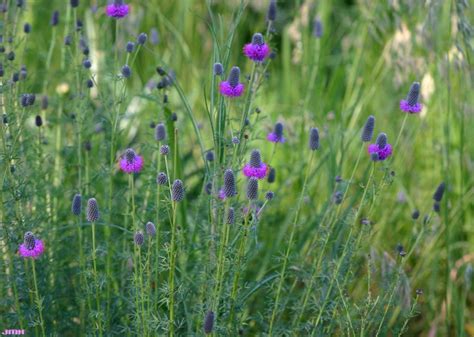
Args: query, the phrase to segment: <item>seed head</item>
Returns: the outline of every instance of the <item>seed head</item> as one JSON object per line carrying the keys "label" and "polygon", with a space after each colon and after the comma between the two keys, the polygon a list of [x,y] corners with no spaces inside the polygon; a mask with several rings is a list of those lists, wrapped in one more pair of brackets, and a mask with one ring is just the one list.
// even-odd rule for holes
{"label": "seed head", "polygon": [[445,184],[443,181],[437,188],[433,196],[433,200],[435,200],[437,202],[441,202],[442,199],[444,194],[445,188]]}
{"label": "seed head", "polygon": [[214,322],[214,312],[210,310],[206,313],[206,315],[204,319],[204,323],[203,327],[205,334],[211,334],[213,330]]}
{"label": "seed head", "polygon": [[135,44],[133,42],[129,41],[128,43],[127,41],[126,48],[127,53],[132,53],[134,50]]}
{"label": "seed head", "polygon": [[233,138],[232,136],[232,140],[231,140],[234,145],[238,145],[240,142],[239,138],[234,136]]}
{"label": "seed head", "polygon": [[162,145],[160,148],[160,154],[165,156],[168,155],[170,150],[168,145]]}
{"label": "seed head", "polygon": [[166,139],[166,128],[164,124],[162,123],[160,123],[156,125],[155,132],[155,139],[158,141],[162,141]]}
{"label": "seed head", "polygon": [[129,66],[128,65],[124,65],[121,70],[122,76],[125,78],[130,78],[131,76],[131,70]]}
{"label": "seed head", "polygon": [[340,191],[336,191],[333,196],[333,200],[335,204],[341,204],[343,200],[343,193]]}
{"label": "seed head", "polygon": [[147,235],[151,236],[155,236],[156,234],[156,229],[155,225],[151,222],[148,222],[145,227]]}
{"label": "seed head", "polygon": [[91,64],[92,65],[90,60],[89,59],[85,59],[83,62],[83,64],[84,68],[89,69],[91,68]]}
{"label": "seed head", "polygon": [[372,116],[369,116],[364,126],[361,136],[361,140],[364,142],[368,142],[372,140],[375,123],[375,117],[371,115]]}
{"label": "seed head", "polygon": [[50,22],[53,27],[58,25],[59,21],[59,10],[58,12],[57,10],[53,12]]}
{"label": "seed head", "polygon": [[440,203],[436,201],[435,201],[433,205],[433,211],[435,211],[437,213],[441,212],[440,211]]}
{"label": "seed head", "polygon": [[417,220],[419,218],[420,214],[419,210],[414,210],[411,216],[413,220]]}
{"label": "seed head", "polygon": [[24,244],[28,250],[33,250],[35,247],[35,237],[32,232],[26,232],[24,235]]}
{"label": "seed head", "polygon": [[41,127],[43,124],[42,117],[39,115],[38,114],[35,118],[35,124],[37,127]]}
{"label": "seed head", "polygon": [[98,220],[99,218],[99,210],[97,202],[95,198],[91,198],[88,200],[87,209],[87,216],[86,214],[87,221],[92,222],[94,222]]}
{"label": "seed head", "polygon": [[312,128],[310,129],[309,144],[309,149],[313,151],[318,149],[319,147],[319,132],[318,128]]}
{"label": "seed head", "polygon": [[247,198],[250,200],[254,200],[258,198],[258,179],[254,177],[252,177],[248,180],[247,191]]}
{"label": "seed head", "polygon": [[269,172],[268,177],[267,179],[268,183],[273,183],[275,181],[276,177],[276,172],[275,168],[271,167]]}
{"label": "seed head", "polygon": [[319,18],[315,18],[313,22],[313,36],[317,38],[321,38],[321,37],[323,33],[323,26],[321,21]]}
{"label": "seed head", "polygon": [[71,210],[73,214],[74,215],[79,216],[81,212],[82,207],[81,204],[82,199],[81,194],[75,194],[72,201],[72,205]]}
{"label": "seed head", "polygon": [[43,97],[42,95],[41,104],[41,108],[42,110],[46,110],[48,107],[49,103],[48,96],[44,95]]}
{"label": "seed head", "polygon": [[94,84],[94,82],[90,79],[89,78],[86,82],[86,85],[88,89],[93,88]]}
{"label": "seed head", "polygon": [[29,23],[25,23],[23,29],[24,27],[24,32],[25,34],[29,34],[31,31],[31,25]]}
{"label": "seed head", "polygon": [[142,246],[144,242],[144,236],[142,232],[141,231],[137,231],[134,235],[134,241],[137,246]]}
{"label": "seed head", "polygon": [[233,172],[232,169],[227,169],[224,173],[224,179],[223,177],[224,183],[224,194],[226,198],[230,198],[236,195],[237,194],[236,189],[235,177]]}
{"label": "seed head", "polygon": [[250,159],[249,163],[251,167],[256,168],[260,168],[262,163],[261,159],[261,155],[259,150],[253,150],[250,155]]}
{"label": "seed head", "polygon": [[228,77],[228,81],[231,87],[235,87],[239,84],[240,72],[240,68],[236,66],[233,66],[231,70]]}
{"label": "seed head", "polygon": [[183,200],[185,195],[184,187],[182,181],[178,179],[177,179],[173,182],[172,189],[172,200],[176,202],[179,202]]}
{"label": "seed head", "polygon": [[210,162],[214,161],[214,152],[212,151],[208,151],[206,154],[206,160]]}
{"label": "seed head", "polygon": [[270,0],[270,2],[267,13],[267,20],[270,21],[275,21],[277,14],[277,9],[276,0]]}
{"label": "seed head", "polygon": [[70,3],[72,8],[75,8],[79,6],[79,0],[71,0]]}
{"label": "seed head", "polygon": [[147,34],[142,32],[142,33],[139,34],[137,38],[137,43],[141,45],[144,45],[146,43],[148,36],[147,38]]}
{"label": "seed head", "polygon": [[166,185],[168,183],[168,179],[166,173],[162,172],[160,172],[159,174],[158,172],[157,178],[157,180],[156,178],[158,184],[161,185]]}
{"label": "seed head", "polygon": [[227,224],[229,225],[233,225],[235,221],[235,212],[233,207],[231,207],[228,209],[227,218]]}
{"label": "seed head", "polygon": [[265,195],[265,199],[269,201],[273,199],[274,197],[274,192],[270,191],[268,191]]}
{"label": "seed head", "polygon": [[205,186],[205,192],[209,195],[211,195],[212,191],[212,182],[208,182]]}
{"label": "seed head", "polygon": [[213,67],[213,71],[215,76],[221,76],[223,73],[223,65],[221,63],[217,62],[216,62]]}
{"label": "seed head", "polygon": [[379,149],[384,149],[386,147],[387,143],[387,135],[385,133],[381,133],[377,136],[376,143],[378,145]]}

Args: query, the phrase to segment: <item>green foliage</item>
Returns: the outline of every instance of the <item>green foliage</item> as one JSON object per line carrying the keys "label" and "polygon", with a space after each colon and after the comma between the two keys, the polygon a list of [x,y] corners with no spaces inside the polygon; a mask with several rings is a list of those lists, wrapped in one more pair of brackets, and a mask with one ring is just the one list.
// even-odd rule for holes
{"label": "green foliage", "polygon": [[[124,19],[111,19],[104,14],[105,2],[81,0],[79,8],[71,8],[68,1],[38,0],[17,8],[16,1],[6,1],[0,17],[1,54],[0,101],[2,117],[0,155],[1,182],[0,233],[0,329],[25,329],[28,335],[98,336],[202,336],[205,313],[214,311],[214,336],[391,336],[428,334],[468,336],[474,331],[472,284],[473,244],[473,145],[468,132],[473,129],[472,10],[465,1],[278,1],[277,21],[269,23],[265,20],[268,1],[128,1],[132,12]],[[263,161],[276,170],[276,181],[259,180],[259,200],[246,199],[247,179],[242,172],[252,149],[260,149]],[[386,132],[394,156],[373,163],[359,134],[369,114],[376,116],[375,133]],[[245,58],[241,48],[259,31],[276,55],[257,65]],[[219,86],[233,66],[239,66],[245,91],[242,97],[230,99],[219,94]],[[21,258],[17,251],[27,230],[45,242],[45,253],[35,260]],[[406,115],[398,107],[413,81],[421,82],[422,113]],[[128,175],[118,168],[126,148],[132,148],[145,159],[143,171]],[[236,174],[238,195],[224,200],[219,197],[224,171],[230,168]],[[274,144],[265,139],[277,121],[284,122],[285,143]],[[96,197],[101,218],[93,224],[85,220],[86,201]],[[186,192],[183,202],[172,202],[170,191],[174,179],[182,179]],[[156,236],[145,236],[144,245],[134,245],[134,232],[143,231],[150,220],[156,225]],[[141,32],[148,33],[148,41],[128,54],[124,46]],[[433,210],[433,192],[442,181],[447,185],[438,213]],[[307,143],[311,126],[319,128],[320,148],[311,152]],[[161,122],[167,127],[167,139],[158,143],[154,137],[154,125]],[[76,216],[70,211],[74,194],[82,194],[82,215]],[[324,29],[321,38],[312,35],[314,18],[320,18]],[[35,104],[23,107],[20,98],[27,93],[36,94]],[[48,22],[54,8],[60,11],[59,25],[52,27]],[[213,63],[223,63],[224,77],[213,76]],[[126,63],[133,70],[130,78],[124,79],[119,72]],[[157,172],[166,172],[169,184],[157,185]],[[235,224],[226,224],[229,207],[235,208]],[[86,46],[92,69],[82,66]],[[269,189],[276,194],[270,202],[263,197]],[[22,31],[26,21],[33,27],[29,35]],[[160,154],[161,145],[169,145],[169,155]],[[205,154],[212,149],[215,161],[206,161]],[[415,208],[422,214],[417,220],[410,217]],[[158,43],[152,41],[152,28],[158,32]],[[44,125],[36,127],[35,116],[41,116]],[[42,107],[42,97],[47,95],[49,106]],[[160,80],[168,85],[157,90]],[[76,30],[77,19],[84,25]],[[156,73],[159,65],[166,74]]]}

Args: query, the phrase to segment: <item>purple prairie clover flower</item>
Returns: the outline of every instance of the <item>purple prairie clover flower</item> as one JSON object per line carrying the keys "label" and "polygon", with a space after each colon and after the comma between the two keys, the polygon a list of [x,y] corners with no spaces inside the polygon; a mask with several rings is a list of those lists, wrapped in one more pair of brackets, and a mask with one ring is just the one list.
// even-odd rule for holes
{"label": "purple prairie clover flower", "polygon": [[213,330],[214,323],[214,319],[215,317],[214,312],[210,310],[210,311],[207,312],[204,319],[203,329],[206,335],[207,334],[211,334]]}
{"label": "purple prairie clover flower", "polygon": [[129,11],[129,5],[125,4],[122,0],[114,0],[114,2],[113,3],[106,6],[106,10],[105,11],[107,16],[118,19],[122,18],[128,15]]}
{"label": "purple prairie clover flower", "polygon": [[269,170],[269,166],[263,162],[261,160],[261,155],[259,151],[254,149],[251,153],[250,157],[250,161],[243,167],[242,171],[245,176],[250,177],[248,178],[254,177],[258,179],[264,179],[267,174]]}
{"label": "purple prairie clover flower", "polygon": [[247,44],[243,48],[243,53],[251,60],[255,62],[260,62],[264,61],[266,57],[270,54],[270,47],[264,41],[264,36],[260,33],[255,33],[252,38],[252,42]]}
{"label": "purple prairie clover flower", "polygon": [[24,236],[24,241],[19,247],[19,255],[25,258],[31,258],[36,259],[41,256],[44,252],[45,248],[44,244],[42,240],[38,239],[30,232],[26,232]]}
{"label": "purple prairie clover flower", "polygon": [[132,149],[127,149],[119,162],[120,168],[123,172],[130,174],[131,173],[136,173],[140,172],[143,168],[144,162],[143,157],[139,155]]}
{"label": "purple prairie clover flower", "polygon": [[227,80],[220,83],[219,89],[221,94],[227,97],[233,98],[234,97],[240,97],[244,91],[244,84],[240,83],[239,79],[240,77],[240,67],[233,66],[230,72]]}
{"label": "purple prairie clover flower", "polygon": [[275,124],[274,129],[274,130],[267,135],[267,140],[274,143],[283,143],[287,140],[283,137],[283,129],[284,127],[282,123],[280,122],[279,122]]}
{"label": "purple prairie clover flower", "polygon": [[392,155],[392,146],[387,141],[387,137],[385,133],[380,133],[377,139],[375,144],[370,144],[368,147],[368,152],[374,160],[382,161]]}
{"label": "purple prairie clover flower", "polygon": [[420,90],[420,83],[418,82],[414,82],[411,86],[408,94],[406,98],[406,99],[400,101],[400,109],[405,112],[410,113],[419,113],[422,109],[422,104],[418,102],[419,98]]}

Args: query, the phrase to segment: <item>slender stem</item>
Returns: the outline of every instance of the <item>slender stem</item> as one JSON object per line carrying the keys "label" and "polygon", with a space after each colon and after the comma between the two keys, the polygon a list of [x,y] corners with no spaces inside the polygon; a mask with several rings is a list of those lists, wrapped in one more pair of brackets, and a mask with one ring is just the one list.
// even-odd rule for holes
{"label": "slender stem", "polygon": [[[99,292],[99,288],[97,271],[96,258],[96,248],[95,227],[95,222],[91,222],[92,230],[92,255],[93,269],[94,285],[96,296],[96,305],[97,315],[99,315],[101,311],[100,309]],[[102,324],[101,319],[99,316],[96,322],[99,332],[99,336],[102,336]]]}
{"label": "slender stem", "polygon": [[401,135],[405,127],[407,119],[409,114],[407,113],[406,113],[404,118],[402,122],[402,125],[398,134],[395,142],[394,147],[396,150],[399,141],[401,137]]}
{"label": "slender stem", "polygon": [[42,334],[43,337],[46,337],[44,322],[42,313],[43,305],[39,295],[36,273],[35,262],[35,258],[31,259],[32,263],[32,269],[34,284],[35,290],[36,302],[38,309],[39,313],[40,323]]}
{"label": "slender stem", "polygon": [[317,327],[322,317],[324,311],[328,302],[331,292],[344,260],[349,243],[351,239],[353,230],[354,230],[355,224],[365,201],[365,197],[370,185],[374,174],[375,168],[375,162],[374,162],[366,185],[362,196],[360,205],[354,217],[354,222],[351,226],[347,239],[345,243],[343,251],[334,271],[329,287],[322,305],[319,311],[318,315],[314,321],[313,328],[314,328],[311,336],[314,336]]}
{"label": "slender stem", "polygon": [[172,231],[170,253],[170,262],[169,285],[170,291],[169,318],[170,322],[169,331],[169,336],[174,336],[174,296],[175,298],[174,290],[175,286],[174,283],[175,269],[176,247],[176,212],[177,204],[172,200]]}
{"label": "slender stem", "polygon": [[284,259],[282,268],[280,273],[280,277],[275,300],[269,327],[268,335],[272,337],[273,328],[278,309],[279,302],[282,289],[285,277],[285,274],[289,256],[293,243],[293,239],[295,234],[300,211],[305,192],[310,170],[312,166],[312,163],[314,155],[314,151],[311,151],[310,157],[308,163],[303,185],[301,193],[299,199],[297,209],[295,213],[295,217],[293,222],[288,245]]}

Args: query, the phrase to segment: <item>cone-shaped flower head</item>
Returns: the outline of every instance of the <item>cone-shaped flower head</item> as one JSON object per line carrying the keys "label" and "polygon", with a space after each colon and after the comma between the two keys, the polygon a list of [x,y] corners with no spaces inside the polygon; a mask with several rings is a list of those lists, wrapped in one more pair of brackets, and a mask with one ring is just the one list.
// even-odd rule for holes
{"label": "cone-shaped flower head", "polygon": [[147,235],[151,236],[155,236],[156,234],[156,229],[155,225],[151,222],[148,222],[145,227]]}
{"label": "cone-shaped flower head", "polygon": [[122,0],[114,0],[114,2],[113,3],[106,6],[106,15],[113,18],[119,19],[124,17],[128,15],[129,11],[129,5],[125,4]]}
{"label": "cone-shaped flower head", "polygon": [[141,45],[144,45],[146,42],[148,37],[146,33],[143,32],[139,34],[137,38],[137,43]]}
{"label": "cone-shaped flower head", "polygon": [[137,231],[134,235],[134,241],[137,246],[142,246],[144,242],[144,236],[142,232],[141,231]]}
{"label": "cone-shaped flower head", "polygon": [[270,21],[275,21],[276,19],[277,13],[277,9],[276,0],[270,0],[270,2],[267,13],[267,20]]}
{"label": "cone-shaped flower head", "polygon": [[73,214],[77,216],[80,215],[81,211],[81,201],[82,199],[81,194],[75,194],[72,201],[72,205],[71,209]]}
{"label": "cone-shaped flower head", "polygon": [[318,128],[312,128],[310,129],[309,142],[309,149],[313,151],[318,149],[319,147],[319,132]]}
{"label": "cone-shaped flower head", "polygon": [[322,38],[321,37],[323,33],[323,26],[321,21],[319,18],[315,18],[313,22],[313,30],[312,32],[314,37],[318,38]]}
{"label": "cone-shaped flower head", "polygon": [[250,200],[254,200],[258,198],[258,179],[253,177],[252,177],[248,180],[247,191],[247,198]]}
{"label": "cone-shaped flower head", "polygon": [[38,239],[34,236],[32,232],[26,232],[24,236],[24,241],[19,247],[19,255],[25,258],[29,258],[30,257],[35,259],[42,255],[44,252],[44,244],[42,240]]}
{"label": "cone-shaped flower head", "polygon": [[218,62],[213,65],[213,72],[215,76],[220,76],[222,75],[224,71],[223,69],[223,65],[220,63]]}
{"label": "cone-shaped flower head", "polygon": [[86,214],[87,221],[92,222],[94,222],[98,220],[99,218],[99,211],[98,204],[95,198],[91,198],[88,200]]}
{"label": "cone-shaped flower head", "polygon": [[233,207],[231,207],[228,209],[227,216],[227,224],[232,225],[234,224],[235,220],[235,212]]}
{"label": "cone-shaped flower head", "polygon": [[406,99],[400,101],[400,109],[405,112],[410,113],[419,113],[422,109],[422,105],[419,101],[420,89],[420,83],[418,82],[414,82],[411,86],[408,94],[406,98]]}
{"label": "cone-shaped flower head", "polygon": [[242,94],[244,90],[244,85],[240,82],[239,77],[240,79],[240,68],[235,66],[236,67],[232,67],[227,80],[220,83],[220,93],[225,96],[228,97],[240,97]]}
{"label": "cone-shaped flower head", "polygon": [[166,174],[167,173],[161,172],[159,174],[158,172],[157,179],[157,183],[160,185],[166,185],[168,182],[168,178]]}
{"label": "cone-shaped flower head", "polygon": [[156,125],[155,130],[155,139],[158,141],[162,141],[166,139],[166,129],[164,124],[162,123],[160,123]]}
{"label": "cone-shaped flower head", "polygon": [[227,169],[224,173],[224,183],[223,194],[224,198],[230,198],[236,195],[237,194],[236,189],[235,177],[233,172],[232,169]]}
{"label": "cone-shaped flower head", "polygon": [[274,197],[274,192],[270,191],[268,191],[265,195],[265,199],[269,201],[273,199]]}
{"label": "cone-shaped flower head", "polygon": [[437,202],[441,202],[442,199],[444,194],[445,188],[445,184],[443,181],[437,188],[433,196],[433,199]]}
{"label": "cone-shaped flower head", "polygon": [[266,57],[270,54],[270,49],[268,45],[264,41],[264,36],[260,33],[255,33],[252,38],[252,42],[245,45],[243,49],[243,53],[250,59],[255,62],[260,62],[264,61]]}
{"label": "cone-shaped flower head", "polygon": [[420,214],[419,210],[414,210],[411,216],[413,220],[417,220],[419,218]]}
{"label": "cone-shaped flower head", "polygon": [[251,153],[250,157],[250,161],[243,168],[243,174],[248,177],[254,177],[258,179],[262,179],[267,175],[269,168],[269,166],[263,162],[262,163],[260,152],[257,150],[253,150]]}
{"label": "cone-shaped flower head", "polygon": [[214,322],[214,312],[210,310],[210,311],[207,312],[205,317],[204,320],[203,329],[206,335],[207,334],[211,334],[213,330]]}
{"label": "cone-shaped flower head", "polygon": [[125,78],[130,78],[131,76],[131,72],[132,72],[130,67],[128,65],[124,65],[121,70],[122,76]]}
{"label": "cone-shaped flower head", "polygon": [[268,183],[273,183],[275,181],[276,177],[276,172],[275,168],[270,168],[267,179]]}
{"label": "cone-shaped flower head", "polygon": [[183,183],[181,180],[177,179],[173,182],[172,189],[172,200],[176,202],[179,202],[183,200],[185,195],[185,191],[184,188]]}
{"label": "cone-shaped flower head", "polygon": [[162,145],[160,148],[160,154],[165,156],[168,155],[170,150],[168,145]]}
{"label": "cone-shaped flower head", "polygon": [[214,161],[214,152],[212,151],[208,151],[206,154],[206,160],[211,162]]}
{"label": "cone-shaped flower head", "polygon": [[133,149],[127,149],[121,159],[119,165],[120,163],[120,169],[124,172],[129,174],[132,173],[136,173],[140,172],[143,168],[144,162],[142,156],[138,155]]}
{"label": "cone-shaped flower head", "polygon": [[364,126],[361,136],[361,140],[364,142],[368,142],[372,140],[375,123],[375,117],[371,115],[372,116],[369,116]]}
{"label": "cone-shaped flower head", "polygon": [[384,133],[380,133],[377,138],[375,144],[370,144],[368,147],[368,152],[370,155],[372,160],[377,161],[382,161],[392,155],[392,148],[391,144],[388,143],[387,139],[387,135]]}
{"label": "cone-shaped flower head", "polygon": [[283,137],[283,131],[284,127],[282,123],[281,122],[277,122],[274,127],[274,130],[267,135],[267,140],[274,143],[283,143],[287,140]]}

